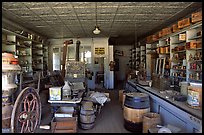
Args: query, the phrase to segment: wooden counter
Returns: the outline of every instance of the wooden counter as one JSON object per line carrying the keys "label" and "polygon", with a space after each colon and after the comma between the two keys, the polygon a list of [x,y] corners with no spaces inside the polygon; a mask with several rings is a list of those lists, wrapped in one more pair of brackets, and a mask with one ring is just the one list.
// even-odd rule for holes
{"label": "wooden counter", "polygon": [[140,84],[135,84],[135,81],[133,80],[128,80],[126,85],[126,89],[133,91],[138,91],[146,93],[150,96],[150,111],[153,112],[159,113],[161,116],[162,121],[163,125],[171,124],[176,126],[182,129],[182,131],[189,133],[200,132],[202,132],[202,110],[198,109],[191,108],[187,103],[188,102],[182,102],[176,101],[170,98],[166,98],[163,94],[159,93],[159,90],[155,88],[144,86],[138,85]]}

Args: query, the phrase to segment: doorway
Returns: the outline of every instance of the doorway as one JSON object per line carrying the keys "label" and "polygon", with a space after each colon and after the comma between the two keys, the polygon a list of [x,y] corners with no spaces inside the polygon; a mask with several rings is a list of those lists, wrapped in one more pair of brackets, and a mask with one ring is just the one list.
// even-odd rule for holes
{"label": "doorway", "polygon": [[99,88],[100,89],[104,88],[104,57],[95,57],[94,60],[95,75],[95,88]]}

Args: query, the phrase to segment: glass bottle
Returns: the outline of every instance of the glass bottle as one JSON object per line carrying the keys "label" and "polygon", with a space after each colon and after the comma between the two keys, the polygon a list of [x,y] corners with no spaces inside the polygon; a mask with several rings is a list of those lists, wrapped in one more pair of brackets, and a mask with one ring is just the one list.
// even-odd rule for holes
{"label": "glass bottle", "polygon": [[67,97],[67,99],[69,95],[70,97],[71,93],[71,89],[68,83],[68,81],[65,81],[65,84],[62,89],[63,91],[63,97]]}

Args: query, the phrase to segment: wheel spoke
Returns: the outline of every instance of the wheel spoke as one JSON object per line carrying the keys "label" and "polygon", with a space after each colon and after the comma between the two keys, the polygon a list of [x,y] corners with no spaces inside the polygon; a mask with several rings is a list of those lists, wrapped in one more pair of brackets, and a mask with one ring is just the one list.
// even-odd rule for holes
{"label": "wheel spoke", "polygon": [[31,111],[35,111],[34,110],[36,106],[36,101],[37,103],[36,99],[33,99],[32,101],[32,105],[31,109],[32,107]]}
{"label": "wheel spoke", "polygon": [[21,133],[23,133],[25,124],[27,122],[23,122],[22,125],[21,129]]}

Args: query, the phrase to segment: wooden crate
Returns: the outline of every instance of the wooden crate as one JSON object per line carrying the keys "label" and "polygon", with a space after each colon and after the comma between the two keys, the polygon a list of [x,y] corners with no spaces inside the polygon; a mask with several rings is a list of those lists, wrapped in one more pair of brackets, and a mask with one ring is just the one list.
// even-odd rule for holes
{"label": "wooden crate", "polygon": [[194,23],[201,21],[202,21],[202,11],[198,11],[200,12],[192,13],[191,18],[191,22]]}
{"label": "wooden crate", "polygon": [[172,26],[172,30],[173,32],[177,32],[179,30],[178,25],[179,24],[173,24]]}
{"label": "wooden crate", "polygon": [[178,21],[178,28],[180,29],[185,27],[190,26],[190,18],[185,18],[185,19]]}
{"label": "wooden crate", "polygon": [[162,29],[162,35],[165,36],[172,33],[171,27],[167,27],[167,28]]}
{"label": "wooden crate", "polygon": [[77,131],[77,117],[53,117],[52,121],[51,122],[51,127],[52,133],[76,133]]}

